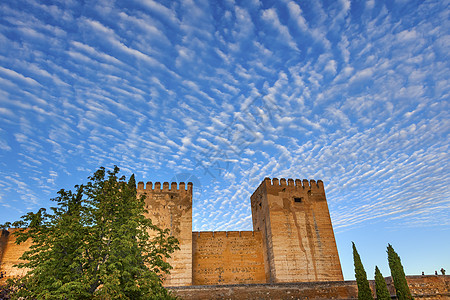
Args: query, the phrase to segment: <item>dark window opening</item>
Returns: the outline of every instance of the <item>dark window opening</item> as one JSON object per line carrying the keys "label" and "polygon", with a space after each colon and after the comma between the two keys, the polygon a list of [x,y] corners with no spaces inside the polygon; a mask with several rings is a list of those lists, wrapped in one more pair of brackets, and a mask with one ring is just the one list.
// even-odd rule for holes
{"label": "dark window opening", "polygon": [[260,202],[259,204],[260,208],[262,206]]}
{"label": "dark window opening", "polygon": [[296,197],[294,199],[295,204],[296,203],[301,203],[302,202],[302,198]]}

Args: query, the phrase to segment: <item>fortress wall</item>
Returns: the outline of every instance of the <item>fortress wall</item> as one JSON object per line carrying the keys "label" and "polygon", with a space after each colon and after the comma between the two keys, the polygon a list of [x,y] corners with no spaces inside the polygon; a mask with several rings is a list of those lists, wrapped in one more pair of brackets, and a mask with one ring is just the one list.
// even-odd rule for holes
{"label": "fortress wall", "polygon": [[237,284],[258,283],[262,283],[266,282],[264,267],[262,241],[261,232],[243,231],[231,231],[227,232],[192,232],[193,250],[193,285]]}
{"label": "fortress wall", "polygon": [[[313,299],[339,299],[356,300],[358,296],[357,285],[356,281],[324,281],[320,282],[306,282],[284,283],[262,284],[234,285],[198,286],[171,288],[174,294],[185,300],[206,300],[223,299],[238,300],[242,299],[255,300]],[[443,299],[450,299],[450,275],[440,276],[407,276],[407,281],[413,296],[417,299],[430,300]],[[386,278],[392,299],[396,299],[394,289],[392,285],[392,281],[390,277]],[[371,279],[369,282],[374,295],[375,282]]]}
{"label": "fortress wall", "polygon": [[0,271],[4,273],[6,272],[6,277],[17,276],[23,276],[28,271],[25,269],[21,269],[13,267],[14,265],[24,261],[19,259],[25,251],[30,249],[31,243],[31,239],[24,242],[19,245],[15,244],[16,239],[13,233],[20,229],[10,229],[8,230],[3,230],[1,234],[0,241]]}
{"label": "fortress wall", "polygon": [[145,204],[146,202],[146,208],[149,212],[146,216],[151,219],[153,223],[162,229],[168,228],[171,234],[179,240],[179,244],[180,250],[175,251],[169,261],[173,268],[170,274],[164,280],[164,286],[183,286],[192,285],[192,183],[187,183],[187,190],[185,183],[180,183],[179,188],[175,182],[170,184],[165,181],[161,188],[161,183],[157,182],[153,186],[152,182],[147,182],[145,189],[143,182],[139,182],[137,189],[137,196],[146,195]]}

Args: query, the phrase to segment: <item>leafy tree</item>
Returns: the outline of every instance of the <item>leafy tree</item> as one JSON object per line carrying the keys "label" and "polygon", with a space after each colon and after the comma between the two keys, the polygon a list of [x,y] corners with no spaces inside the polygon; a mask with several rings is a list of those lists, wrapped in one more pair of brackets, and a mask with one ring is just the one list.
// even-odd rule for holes
{"label": "leafy tree", "polygon": [[353,241],[352,243],[353,251],[353,256],[355,271],[355,275],[357,283],[358,289],[358,299],[367,300],[373,300],[372,292],[370,288],[366,273],[362,264],[361,259],[358,253],[355,245]]}
{"label": "leafy tree", "polygon": [[35,213],[30,212],[19,221],[9,225],[22,228],[17,234],[18,244],[32,238],[33,244],[21,257],[26,261],[17,267],[30,269],[27,274],[13,283],[15,287],[20,287],[13,295],[17,298],[21,297],[43,299],[169,299],[173,298],[162,285],[162,277],[169,272],[171,267],[166,261],[175,250],[179,249],[177,240],[169,234],[169,230],[163,230],[152,224],[151,220],[145,217],[144,197],[137,198],[134,174],[127,183],[125,176],[118,177],[119,169],[116,165],[112,171],[107,171],[102,167],[92,175],[86,185],[75,186],[75,191],[60,190],[54,200],[58,205],[51,208],[51,214],[44,208]]}
{"label": "leafy tree", "polygon": [[382,274],[377,266],[375,268],[375,276],[376,294],[377,300],[390,300],[391,298],[390,294],[388,290],[386,282]]}
{"label": "leafy tree", "polygon": [[413,299],[407,283],[405,274],[400,258],[393,248],[392,245],[388,244],[387,250],[389,266],[391,271],[391,274],[394,284],[396,290],[397,298],[401,300],[406,299]]}

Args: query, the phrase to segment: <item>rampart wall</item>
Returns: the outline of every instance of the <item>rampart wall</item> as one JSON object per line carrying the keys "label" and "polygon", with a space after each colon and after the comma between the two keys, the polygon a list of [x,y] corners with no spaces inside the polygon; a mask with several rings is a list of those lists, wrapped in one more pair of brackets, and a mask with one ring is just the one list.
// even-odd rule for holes
{"label": "rampart wall", "polygon": [[[242,299],[253,300],[276,300],[299,299],[349,299],[356,300],[358,295],[356,281],[324,281],[320,282],[273,283],[259,284],[254,284],[203,286],[180,287],[170,288],[174,293],[184,300],[213,300],[217,299],[238,300]],[[424,300],[450,299],[450,275],[433,276],[407,276],[407,281],[414,298]],[[392,299],[396,299],[391,277],[386,277],[386,281],[391,294]],[[369,281],[373,292],[375,289],[375,282],[373,280]]]}
{"label": "rampart wall", "polygon": [[223,232],[192,232],[193,250],[193,285],[200,285],[235,284],[245,283],[265,283],[265,277],[262,242],[261,232],[243,231],[233,231]]}
{"label": "rampart wall", "polygon": [[28,271],[23,268],[21,269],[13,267],[17,263],[24,262],[19,259],[26,250],[28,250],[31,245],[31,241],[29,240],[19,245],[16,244],[16,238],[14,234],[18,229],[11,229],[7,230],[2,230],[0,238],[0,271],[6,274],[7,277],[16,276],[22,276]]}

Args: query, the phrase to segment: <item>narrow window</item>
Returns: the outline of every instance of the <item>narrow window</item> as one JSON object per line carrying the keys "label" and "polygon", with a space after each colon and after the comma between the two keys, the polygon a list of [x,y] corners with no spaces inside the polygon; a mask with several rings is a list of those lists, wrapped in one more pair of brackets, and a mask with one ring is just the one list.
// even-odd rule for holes
{"label": "narrow window", "polygon": [[300,197],[295,197],[294,200],[295,203],[301,203],[302,202],[302,198]]}

